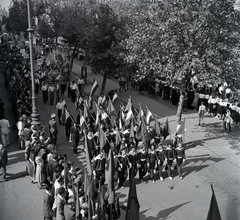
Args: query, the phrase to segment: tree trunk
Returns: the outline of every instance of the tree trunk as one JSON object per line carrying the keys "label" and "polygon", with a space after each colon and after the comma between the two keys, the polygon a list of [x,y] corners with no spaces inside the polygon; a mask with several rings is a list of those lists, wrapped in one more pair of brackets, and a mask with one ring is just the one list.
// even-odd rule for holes
{"label": "tree trunk", "polygon": [[178,104],[177,113],[177,123],[181,121],[182,117],[182,112],[184,100],[185,98],[184,93],[185,92],[181,91]]}
{"label": "tree trunk", "polygon": [[103,75],[103,79],[102,83],[101,92],[104,92],[105,90],[106,83],[107,79],[107,75],[105,72]]}
{"label": "tree trunk", "polygon": [[73,51],[71,55],[70,68],[71,72],[72,71],[73,65],[74,60],[76,51],[78,44],[79,43],[75,43]]}

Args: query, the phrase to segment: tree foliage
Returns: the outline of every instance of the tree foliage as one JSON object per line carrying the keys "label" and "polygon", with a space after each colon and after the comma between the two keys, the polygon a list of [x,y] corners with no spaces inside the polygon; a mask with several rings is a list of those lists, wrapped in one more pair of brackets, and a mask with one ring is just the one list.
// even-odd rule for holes
{"label": "tree foliage", "polygon": [[171,84],[178,81],[181,88],[186,91],[190,78],[196,75],[200,82],[206,82],[207,79],[217,80],[222,79],[227,81],[232,85],[239,72],[239,12],[234,10],[234,1],[214,0],[210,1],[206,0],[170,0],[168,1],[160,1],[154,4],[138,4],[133,13],[134,23],[128,26],[129,37],[121,43],[128,50],[125,59],[128,63],[137,63],[140,72],[145,75],[154,72],[155,75],[163,77]]}
{"label": "tree foliage", "polygon": [[[28,28],[28,17],[27,4],[27,0],[15,1],[13,0],[13,2],[12,6],[9,10],[9,15],[6,22],[6,28],[8,32],[11,32],[15,34],[20,34],[20,32],[26,32]],[[33,12],[33,9],[31,5],[31,12]],[[34,23],[33,20],[32,23]]]}

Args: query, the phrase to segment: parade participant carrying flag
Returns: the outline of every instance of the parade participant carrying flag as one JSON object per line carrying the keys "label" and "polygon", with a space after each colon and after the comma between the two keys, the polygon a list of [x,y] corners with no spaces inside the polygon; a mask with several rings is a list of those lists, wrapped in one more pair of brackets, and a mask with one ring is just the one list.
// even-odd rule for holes
{"label": "parade participant carrying flag", "polygon": [[107,139],[106,135],[102,129],[102,128],[99,124],[98,128],[99,127],[98,137],[99,141],[99,146],[101,150],[103,149],[107,141]]}
{"label": "parade participant carrying flag", "polygon": [[93,96],[93,95],[96,91],[98,87],[98,84],[96,80],[94,78],[94,82],[93,82],[91,90],[89,96]]}

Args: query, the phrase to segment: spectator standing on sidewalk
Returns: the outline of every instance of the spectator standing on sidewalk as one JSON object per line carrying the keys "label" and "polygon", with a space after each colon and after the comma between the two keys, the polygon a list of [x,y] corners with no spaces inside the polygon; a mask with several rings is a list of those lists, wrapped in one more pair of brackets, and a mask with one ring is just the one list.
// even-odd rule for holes
{"label": "spectator standing on sidewalk", "polygon": [[199,118],[199,124],[197,125],[202,126],[200,125],[204,126],[204,116],[206,112],[206,108],[203,101],[202,103],[201,101],[201,106],[200,104],[198,112]]}
{"label": "spectator standing on sidewalk", "polygon": [[4,179],[8,179],[6,177],[6,167],[8,163],[8,153],[5,147],[3,146],[5,145],[0,144],[0,166],[2,173],[0,174],[4,176],[3,177]]}
{"label": "spectator standing on sidewalk", "polygon": [[6,147],[7,146],[9,146],[9,140],[10,126],[9,121],[3,117],[4,118],[0,120],[1,136],[3,145]]}
{"label": "spectator standing on sidewalk", "polygon": [[54,201],[53,194],[52,196],[51,188],[52,188],[50,184],[47,184],[45,190],[43,197],[43,214],[44,220],[52,220],[53,218],[53,213],[54,215],[52,208]]}

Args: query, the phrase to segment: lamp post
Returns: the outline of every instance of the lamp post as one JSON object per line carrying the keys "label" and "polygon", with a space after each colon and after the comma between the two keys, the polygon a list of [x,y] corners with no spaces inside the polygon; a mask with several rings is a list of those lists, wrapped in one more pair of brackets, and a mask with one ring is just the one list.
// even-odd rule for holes
{"label": "lamp post", "polygon": [[33,33],[34,31],[31,26],[31,15],[30,4],[30,0],[27,0],[28,18],[28,28],[27,30],[29,34],[29,40],[30,58],[31,74],[31,78],[32,96],[32,112],[31,116],[32,120],[31,124],[34,125],[38,125],[40,124],[39,120],[39,116],[37,107],[37,103],[35,89],[35,80],[34,65],[33,48]]}

